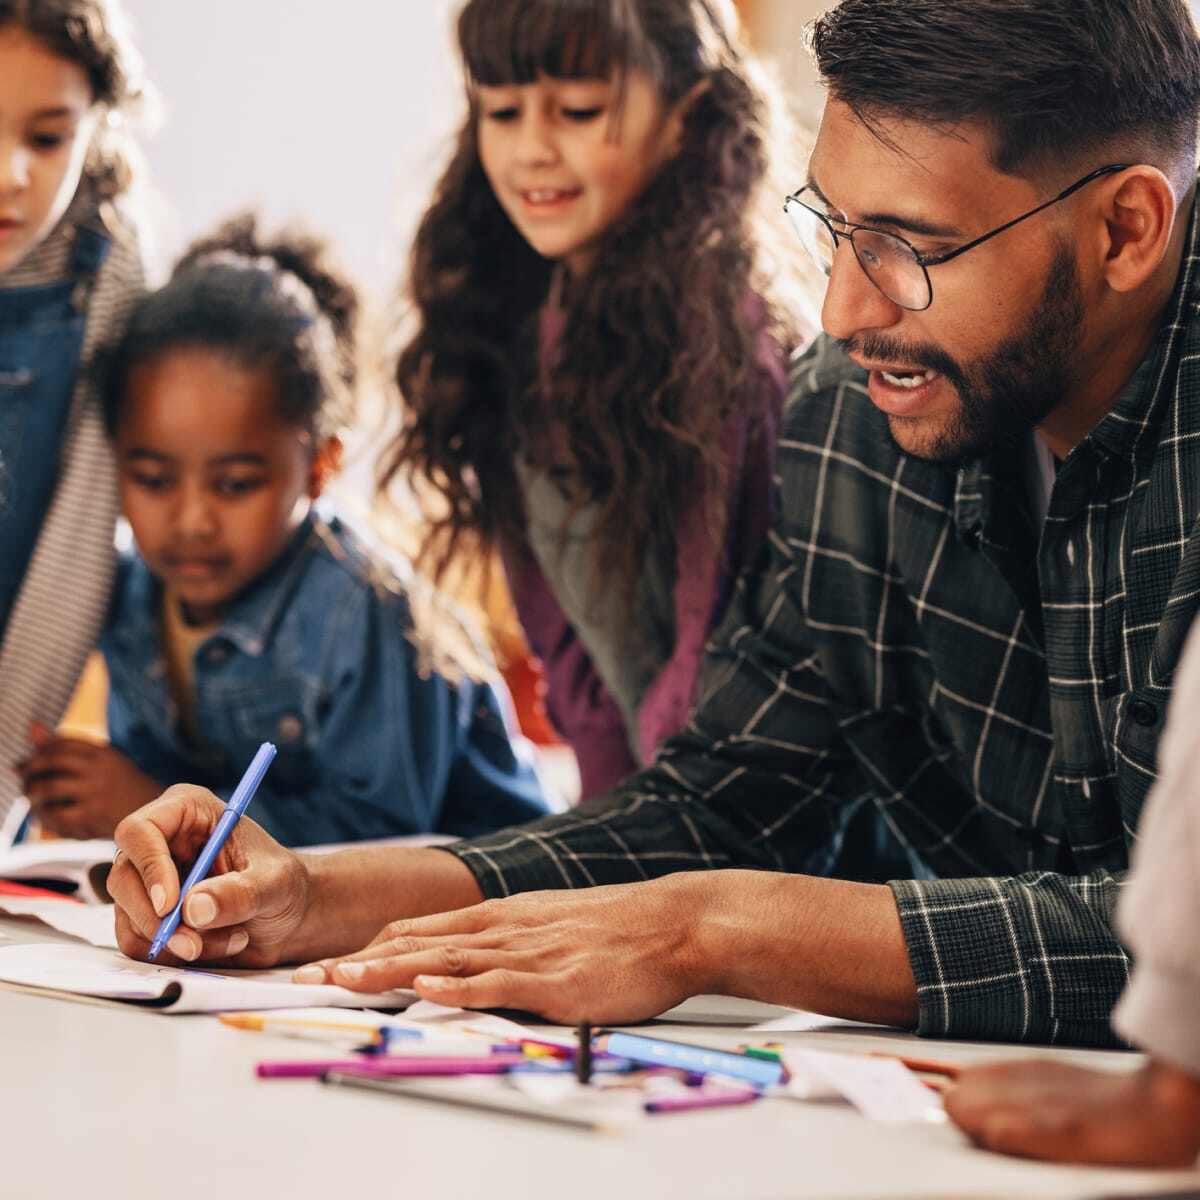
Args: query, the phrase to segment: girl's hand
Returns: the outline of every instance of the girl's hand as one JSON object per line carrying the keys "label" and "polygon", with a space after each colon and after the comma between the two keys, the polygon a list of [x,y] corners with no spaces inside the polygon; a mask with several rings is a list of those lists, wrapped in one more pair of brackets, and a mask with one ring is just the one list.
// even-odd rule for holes
{"label": "girl's hand", "polygon": [[[279,845],[249,817],[240,818],[215,862],[210,876],[192,889],[185,903],[181,923],[158,963],[219,961],[242,967],[268,967],[288,957],[290,944],[310,911],[313,892],[312,881],[302,858]],[[144,960],[161,920],[178,902],[181,880],[225,811],[225,803],[204,788],[176,784],[155,801],[122,821],[115,833],[118,854],[106,886],[116,905],[116,936],[122,952]]]}
{"label": "girl's hand", "polygon": [[36,749],[19,767],[24,792],[42,829],[67,838],[111,838],[119,821],[157,797],[162,790],[160,784],[139,770],[128,758],[112,747],[78,738],[57,736],[37,724],[31,730]]}

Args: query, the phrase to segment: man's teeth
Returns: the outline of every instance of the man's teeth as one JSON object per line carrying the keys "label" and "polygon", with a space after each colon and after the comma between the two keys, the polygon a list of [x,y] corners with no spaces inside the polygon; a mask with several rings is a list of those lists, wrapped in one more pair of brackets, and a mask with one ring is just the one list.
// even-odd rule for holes
{"label": "man's teeth", "polygon": [[915,389],[929,382],[936,376],[937,372],[932,370],[927,370],[923,372],[915,373],[894,374],[886,371],[880,372],[884,380],[890,385],[908,389]]}

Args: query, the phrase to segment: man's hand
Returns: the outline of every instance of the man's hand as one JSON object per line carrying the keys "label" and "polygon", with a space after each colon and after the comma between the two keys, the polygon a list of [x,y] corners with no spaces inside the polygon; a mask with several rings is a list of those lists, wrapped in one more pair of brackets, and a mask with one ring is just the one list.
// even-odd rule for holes
{"label": "man's hand", "polygon": [[484,903],[439,916],[393,922],[359,953],[310,965],[294,973],[296,982],[332,982],[366,993],[413,986],[425,998],[455,1007],[522,1009],[558,1023],[625,1023],[651,1017],[708,988],[697,943],[712,877],[694,873],[669,876],[657,881],[561,892],[537,892]]}
{"label": "man's hand", "polygon": [[160,795],[161,785],[138,769],[128,758],[112,747],[78,738],[57,736],[38,724],[31,728],[35,749],[19,768],[23,790],[41,827],[60,836],[72,838],[110,838],[119,821]]}
{"label": "man's hand", "polygon": [[[159,961],[220,961],[243,967],[270,966],[282,960],[310,909],[311,877],[300,857],[277,844],[250,818],[241,818],[228,838],[208,878],[193,887],[184,905],[181,924],[168,943],[168,952]],[[223,802],[206,789],[178,784],[157,800],[122,821],[115,831],[118,854],[106,885],[116,904],[116,934],[121,949],[130,957],[145,958],[161,919],[178,901],[181,877],[198,855],[225,809]]]}

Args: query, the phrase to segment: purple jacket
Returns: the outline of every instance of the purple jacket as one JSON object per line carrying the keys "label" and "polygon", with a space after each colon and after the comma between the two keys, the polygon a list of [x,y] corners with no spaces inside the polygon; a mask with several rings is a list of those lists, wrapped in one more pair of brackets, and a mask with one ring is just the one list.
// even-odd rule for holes
{"label": "purple jacket", "polygon": [[[771,514],[777,415],[787,386],[784,357],[770,337],[763,336],[759,353],[768,383],[749,402],[760,415],[754,422],[745,411],[729,421],[723,436],[732,492],[723,544],[717,545],[704,526],[704,495],[682,513],[676,532],[675,648],[644,696],[638,712],[640,740],[648,755],[685,725],[694,702],[699,672],[707,639],[724,614],[737,574],[753,559],[766,534]],[[552,723],[577,755],[584,800],[607,790],[638,769],[620,709],[600,678],[583,643],[562,610],[531,549],[523,542],[502,546],[501,554],[514,604],[532,652],[542,661],[547,684],[547,709]],[[543,317],[542,345],[553,344],[560,327],[552,314]]]}

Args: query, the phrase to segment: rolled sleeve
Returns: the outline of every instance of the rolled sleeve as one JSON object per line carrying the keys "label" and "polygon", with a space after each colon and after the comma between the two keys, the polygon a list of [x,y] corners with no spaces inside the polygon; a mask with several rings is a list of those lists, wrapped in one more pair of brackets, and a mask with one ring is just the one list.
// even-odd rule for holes
{"label": "rolled sleeve", "polygon": [[926,1036],[1102,1046],[1118,1044],[1109,1025],[1112,1009],[1128,977],[1129,959],[1113,932],[1113,914],[1124,877],[1106,872],[1074,877],[1042,872],[1013,877],[891,882],[919,995],[919,1034]]}

